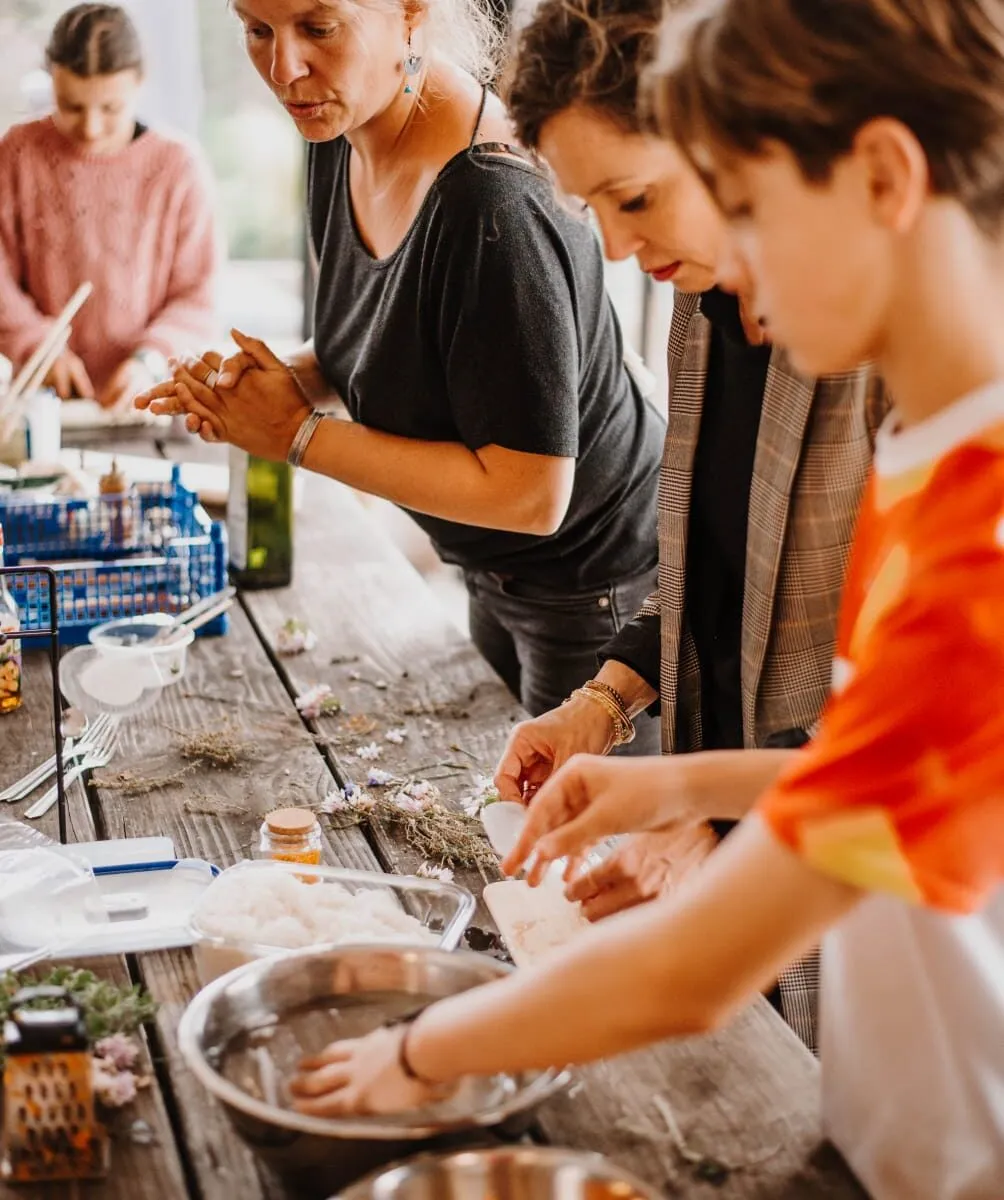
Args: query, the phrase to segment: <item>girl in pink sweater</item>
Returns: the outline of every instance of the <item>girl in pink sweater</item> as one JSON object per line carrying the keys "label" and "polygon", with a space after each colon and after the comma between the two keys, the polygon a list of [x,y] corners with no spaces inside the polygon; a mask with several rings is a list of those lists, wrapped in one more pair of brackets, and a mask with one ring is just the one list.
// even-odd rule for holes
{"label": "girl in pink sweater", "polygon": [[109,408],[124,402],[162,376],[167,358],[212,339],[216,241],[210,184],[203,163],[187,145],[139,125],[135,115],[142,75],[142,57],[137,31],[121,7],[83,3],[64,14],[55,26],[47,51],[56,104],[52,117],[12,127],[0,141],[0,351],[18,368],[31,354],[80,283],[90,279],[95,291],[75,321],[70,344],[46,380],[63,397],[92,396]]}

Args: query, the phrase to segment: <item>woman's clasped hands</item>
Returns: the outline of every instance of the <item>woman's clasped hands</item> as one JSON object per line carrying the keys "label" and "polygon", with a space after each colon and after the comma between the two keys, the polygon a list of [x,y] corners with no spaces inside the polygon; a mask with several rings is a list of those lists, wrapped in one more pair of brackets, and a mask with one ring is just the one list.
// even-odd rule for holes
{"label": "woman's clasped hands", "polygon": [[231,335],[240,352],[226,358],[213,351],[172,361],[173,378],[135,397],[134,407],[161,415],[184,416],[187,430],[207,441],[233,444],[254,456],[275,461],[285,461],[296,434],[311,408],[289,365],[279,359],[265,343],[233,329]]}

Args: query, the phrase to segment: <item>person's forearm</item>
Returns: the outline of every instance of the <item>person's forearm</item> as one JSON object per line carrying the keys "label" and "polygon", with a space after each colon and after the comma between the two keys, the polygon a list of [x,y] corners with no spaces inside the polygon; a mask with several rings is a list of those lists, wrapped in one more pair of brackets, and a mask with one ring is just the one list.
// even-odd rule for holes
{"label": "person's forearm", "polygon": [[342,405],[341,397],[330,385],[323,375],[315,352],[313,338],[285,358],[302,391],[311,404],[321,406],[327,409]]}
{"label": "person's forearm", "polygon": [[633,718],[646,709],[658,698],[658,693],[636,672],[621,662],[614,660],[607,660],[598,671],[595,678],[617,691],[626,703],[629,715]]}
{"label": "person's forearm", "polygon": [[857,902],[858,893],[836,880],[820,875],[779,843],[759,822],[744,825],[677,893],[600,923],[541,966],[520,970],[499,983],[476,989],[433,1006],[416,1021],[408,1040],[408,1061],[421,1076],[446,1083],[471,1075],[576,1064],[620,1054],[658,1040],[701,1032],[720,1026],[775,978],[779,970],[817,942],[821,933]]}
{"label": "person's forearm", "polygon": [[310,470],[336,479],[350,486],[435,517],[484,528],[536,534],[553,533],[555,523],[552,498],[547,487],[541,485],[540,476],[549,460],[541,456],[522,455],[523,460],[538,459],[539,469],[521,476],[489,471],[478,454],[457,442],[432,442],[395,435],[344,421],[328,420],[321,423],[308,446],[302,465]]}
{"label": "person's forearm", "polygon": [[740,820],[747,815],[760,795],[771,785],[799,751],[793,750],[741,749],[737,750],[707,751],[680,756],[675,763],[682,773],[686,807],[698,818],[704,820]]}

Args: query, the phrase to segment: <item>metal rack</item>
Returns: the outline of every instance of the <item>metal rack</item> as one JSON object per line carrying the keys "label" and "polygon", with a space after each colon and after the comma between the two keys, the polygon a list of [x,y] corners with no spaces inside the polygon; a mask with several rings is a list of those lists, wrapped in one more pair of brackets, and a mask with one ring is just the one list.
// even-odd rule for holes
{"label": "metal rack", "polygon": [[37,575],[48,579],[50,623],[37,628],[23,629],[9,635],[0,630],[0,647],[10,641],[27,642],[48,640],[48,644],[52,683],[53,719],[56,763],[56,780],[58,800],[58,827],[60,844],[65,845],[67,841],[66,818],[66,797],[64,775],[64,740],[62,726],[62,704],[59,683],[59,627],[57,581],[56,573],[49,567],[27,566],[16,567],[0,567],[0,578],[11,578],[15,575]]}

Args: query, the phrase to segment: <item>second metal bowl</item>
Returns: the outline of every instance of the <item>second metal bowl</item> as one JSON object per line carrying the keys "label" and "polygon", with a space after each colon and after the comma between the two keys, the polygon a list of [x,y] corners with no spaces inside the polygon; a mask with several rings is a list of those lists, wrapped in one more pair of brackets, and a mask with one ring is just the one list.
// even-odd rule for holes
{"label": "second metal bowl", "polygon": [[558,1148],[523,1146],[442,1154],[426,1154],[373,1175],[343,1191],[335,1200],[496,1200],[499,1196],[509,1200],[661,1200],[660,1193],[599,1154]]}

